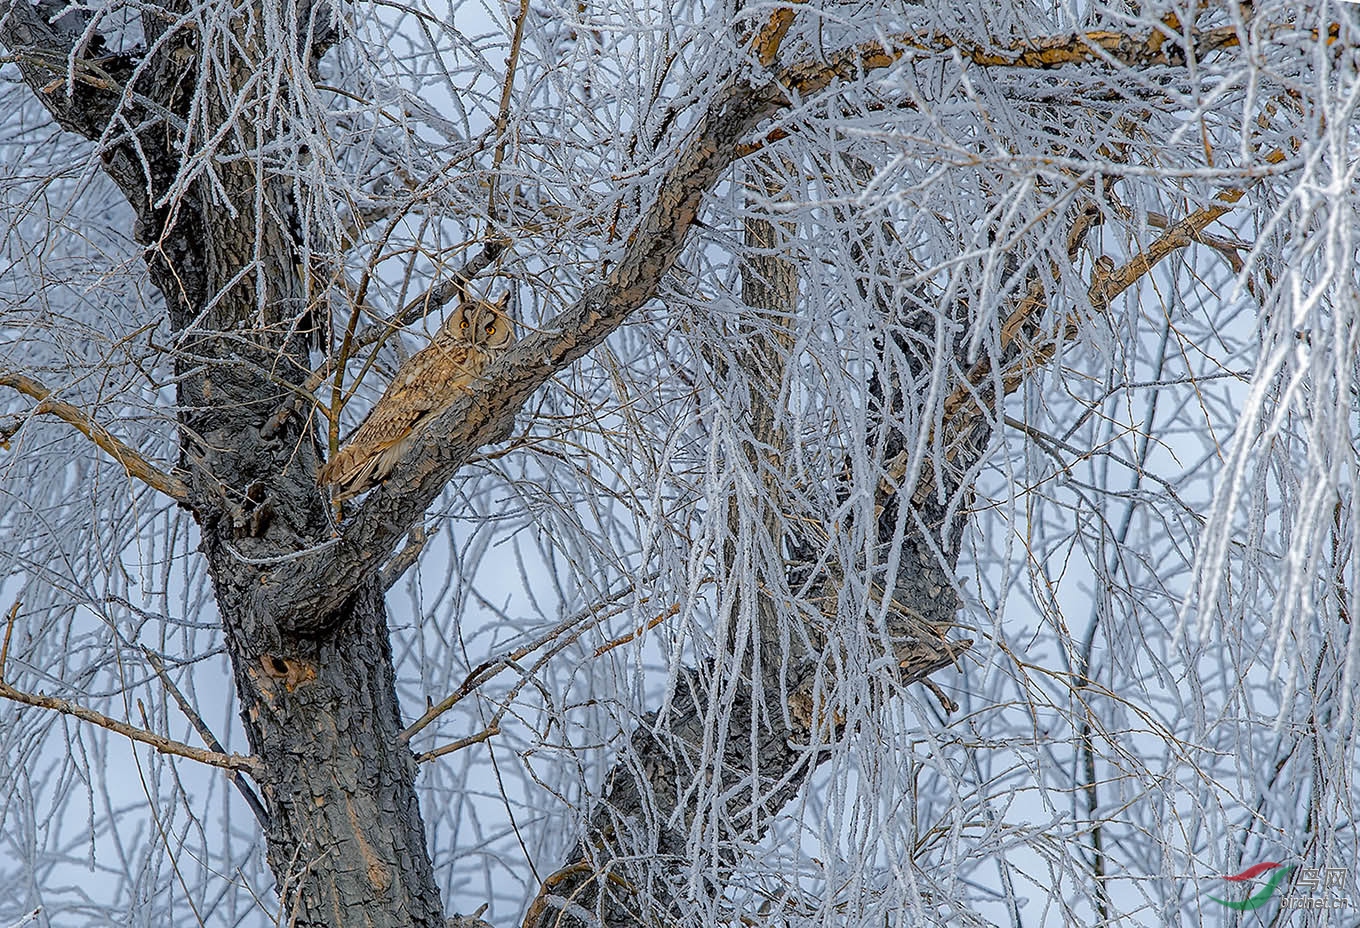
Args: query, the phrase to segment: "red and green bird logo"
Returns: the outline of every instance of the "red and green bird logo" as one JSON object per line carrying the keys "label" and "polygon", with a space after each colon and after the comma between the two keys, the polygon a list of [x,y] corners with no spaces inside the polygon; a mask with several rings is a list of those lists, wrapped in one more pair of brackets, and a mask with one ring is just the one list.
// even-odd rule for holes
{"label": "red and green bird logo", "polygon": [[1238,874],[1221,877],[1231,882],[1242,882],[1251,880],[1263,873],[1274,870],[1263,889],[1240,901],[1231,901],[1210,896],[1210,899],[1226,907],[1240,911],[1254,910],[1265,904],[1275,892],[1279,885],[1293,868],[1274,862],[1262,862],[1249,867]]}

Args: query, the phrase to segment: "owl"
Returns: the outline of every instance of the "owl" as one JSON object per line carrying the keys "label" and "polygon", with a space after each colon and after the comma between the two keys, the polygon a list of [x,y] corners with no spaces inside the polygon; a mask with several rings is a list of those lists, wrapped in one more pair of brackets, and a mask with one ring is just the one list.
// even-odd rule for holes
{"label": "owl", "polygon": [[430,343],[403,364],[377,404],[338,452],[318,473],[318,485],[330,487],[337,502],[364,492],[386,478],[409,449],[419,431],[450,407],[489,363],[507,350],[515,340],[513,325],[505,311],[508,295],[497,304],[464,300],[444,323]]}

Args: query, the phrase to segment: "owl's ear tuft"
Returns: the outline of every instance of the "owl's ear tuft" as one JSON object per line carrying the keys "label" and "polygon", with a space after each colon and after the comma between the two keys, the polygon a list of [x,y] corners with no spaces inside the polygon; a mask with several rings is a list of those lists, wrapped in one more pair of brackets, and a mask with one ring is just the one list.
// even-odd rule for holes
{"label": "owl's ear tuft", "polygon": [[496,310],[503,313],[507,308],[511,297],[511,293],[508,289],[504,295],[494,304],[493,304]]}

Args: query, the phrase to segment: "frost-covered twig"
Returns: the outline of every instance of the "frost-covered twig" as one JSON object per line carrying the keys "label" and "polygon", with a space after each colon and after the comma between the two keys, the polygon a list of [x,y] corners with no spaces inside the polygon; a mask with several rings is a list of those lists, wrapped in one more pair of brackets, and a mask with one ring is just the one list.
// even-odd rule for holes
{"label": "frost-covered twig", "polygon": [[[226,750],[197,711],[170,678],[161,659],[152,650],[143,647],[143,653],[161,681],[208,748],[219,755],[228,756]],[[267,810],[241,772],[233,769],[229,776],[232,782],[263,829],[267,830],[270,826],[270,818]]]}
{"label": "frost-covered twig", "polygon": [[9,924],[6,928],[22,928],[35,922],[42,913],[41,906],[27,913],[16,921]]}

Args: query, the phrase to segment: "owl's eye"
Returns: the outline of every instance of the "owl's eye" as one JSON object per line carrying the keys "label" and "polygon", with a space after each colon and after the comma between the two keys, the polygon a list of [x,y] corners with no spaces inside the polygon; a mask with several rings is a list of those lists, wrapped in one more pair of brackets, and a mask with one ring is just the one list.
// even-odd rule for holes
{"label": "owl's eye", "polygon": [[494,333],[495,329],[495,325],[491,324],[486,327],[486,334],[490,334]]}
{"label": "owl's eye", "polygon": [[460,323],[460,329],[467,329],[470,325],[465,317]]}

